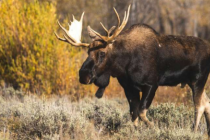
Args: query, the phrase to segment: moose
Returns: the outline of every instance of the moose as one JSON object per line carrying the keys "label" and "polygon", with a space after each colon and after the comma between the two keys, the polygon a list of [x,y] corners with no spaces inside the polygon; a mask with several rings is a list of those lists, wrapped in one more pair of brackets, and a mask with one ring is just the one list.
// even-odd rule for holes
{"label": "moose", "polygon": [[[61,41],[67,42],[73,46],[88,47],[88,56],[79,71],[79,80],[81,84],[94,84],[99,87],[96,93],[97,98],[101,98],[105,89],[109,84],[110,76],[115,77],[123,88],[129,104],[131,117],[136,127],[138,124],[138,117],[149,126],[154,126],[153,122],[149,121],[146,115],[154,97],[156,91],[159,86],[175,86],[179,84],[183,87],[187,85],[192,89],[195,112],[194,125],[194,131],[197,131],[200,120],[204,113],[207,125],[208,134],[210,137],[210,100],[207,96],[204,88],[210,71],[210,44],[207,42],[197,37],[189,36],[161,35],[148,25],[144,24],[137,24],[133,25],[128,29],[124,30],[129,18],[130,5],[127,11],[125,11],[124,18],[121,24],[120,18],[115,8],[114,11],[118,20],[118,25],[113,27],[108,30],[101,22],[101,24],[107,35],[101,35],[89,26],[87,28],[89,36],[92,41],[90,44],[81,42],[82,26],[84,11],[79,22],[73,16],[73,21],[69,26],[69,30],[67,30],[58,22],[59,27],[64,31],[63,38],[59,37],[57,33],[55,32],[56,37]],[[142,92],[142,96],[140,99],[140,92]]]}

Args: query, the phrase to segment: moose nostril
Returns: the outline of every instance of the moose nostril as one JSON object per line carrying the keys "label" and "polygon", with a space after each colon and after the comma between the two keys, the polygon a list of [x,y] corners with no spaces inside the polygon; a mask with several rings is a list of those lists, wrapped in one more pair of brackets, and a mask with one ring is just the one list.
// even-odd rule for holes
{"label": "moose nostril", "polygon": [[91,71],[82,69],[79,71],[79,76],[80,78],[79,79],[80,83],[85,84],[87,84],[91,81],[92,77]]}
{"label": "moose nostril", "polygon": [[79,76],[84,76],[89,75],[89,70],[80,70],[79,72]]}

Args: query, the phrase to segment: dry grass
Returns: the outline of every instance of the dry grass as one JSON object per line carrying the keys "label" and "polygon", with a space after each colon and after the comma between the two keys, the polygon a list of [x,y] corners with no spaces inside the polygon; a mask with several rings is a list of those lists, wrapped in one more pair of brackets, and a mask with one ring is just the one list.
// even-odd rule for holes
{"label": "dry grass", "polygon": [[30,95],[23,96],[20,91],[14,91],[12,88],[0,90],[0,135],[1,139],[33,139],[56,140],[80,139],[103,140],[111,139],[115,140],[140,139],[150,140],[154,139],[165,140],[165,139],[176,140],[205,139],[206,133],[206,127],[204,119],[203,120],[198,133],[191,132],[191,128],[193,124],[193,109],[182,105],[177,106],[171,103],[166,103],[151,107],[148,113],[148,117],[154,121],[155,127],[151,129],[147,127],[144,123],[140,122],[138,128],[135,128],[130,120],[129,110],[128,105],[126,100],[117,98],[109,99],[104,98],[99,100],[94,98],[84,98],[77,102],[71,102],[68,96],[46,98],[42,97],[42,98]]}

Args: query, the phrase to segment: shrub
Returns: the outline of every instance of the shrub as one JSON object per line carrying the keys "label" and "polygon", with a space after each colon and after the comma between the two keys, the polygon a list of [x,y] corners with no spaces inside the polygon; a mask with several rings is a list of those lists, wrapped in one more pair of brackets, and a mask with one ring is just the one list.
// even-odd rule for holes
{"label": "shrub", "polygon": [[54,97],[47,99],[43,97],[42,99],[35,96],[24,96],[23,100],[20,100],[14,96],[8,99],[0,95],[0,104],[1,108],[0,113],[0,134],[6,135],[9,131],[9,139],[33,139],[37,138],[44,139],[100,139],[120,139],[124,140],[129,139],[143,139],[147,140],[154,139],[158,139],[162,140],[169,139],[175,140],[205,139],[206,129],[205,121],[203,120],[197,133],[192,132],[193,113],[193,109],[183,106],[184,105],[177,106],[173,104],[166,103],[156,106],[152,106],[148,113],[148,117],[153,120],[155,124],[155,128],[149,128],[140,120],[139,125],[136,129],[130,120],[129,109],[127,101],[123,99],[95,99],[85,98],[77,102],[70,102],[68,96],[58,97]]}
{"label": "shrub", "polygon": [[[2,0],[0,6],[0,43],[0,80],[5,82],[6,84],[10,84],[16,88],[21,88],[26,91],[30,91],[34,93],[46,94],[55,93],[62,94],[67,93],[76,94],[76,90],[82,90],[87,87],[78,86],[77,77],[77,73],[81,59],[82,53],[78,48],[74,48],[57,40],[53,33],[59,28],[56,24],[56,11],[55,4],[47,2],[40,2],[36,0],[27,2],[24,0]],[[80,96],[83,96],[82,91]]]}

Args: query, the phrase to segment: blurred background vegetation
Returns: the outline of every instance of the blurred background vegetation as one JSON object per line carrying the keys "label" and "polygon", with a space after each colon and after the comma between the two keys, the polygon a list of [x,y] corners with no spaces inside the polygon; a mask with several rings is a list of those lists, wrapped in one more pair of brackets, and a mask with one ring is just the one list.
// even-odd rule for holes
{"label": "blurred background vegetation", "polygon": [[[85,11],[83,37],[83,42],[90,42],[86,29],[88,24],[97,31],[104,33],[99,23],[101,21],[108,28],[117,24],[117,20],[114,14],[113,7],[117,9],[118,13],[122,17],[129,4],[132,4],[130,17],[127,28],[136,23],[146,23],[162,34],[187,35],[191,35],[200,37],[209,41],[210,39],[210,0],[204,0],[197,1],[187,0],[174,0],[172,1],[164,0],[90,0],[92,1],[85,0],[0,0],[0,84],[2,88],[12,86],[16,89],[20,89],[28,94],[33,93],[40,95],[50,95],[54,94],[61,95],[71,95],[72,100],[76,100],[85,96],[94,96],[97,89],[94,85],[85,86],[80,84],[78,78],[78,72],[80,67],[87,56],[87,49],[73,47],[68,44],[58,41],[53,32],[60,31],[56,22],[57,18],[67,28],[69,20],[72,20],[72,13],[78,20],[84,10]],[[182,102],[187,103],[191,101],[191,92],[189,87],[183,88],[160,87],[154,101],[163,102],[170,101],[178,103]],[[124,97],[124,93],[122,89],[119,85],[116,79],[111,79],[111,83],[104,94],[108,97]],[[209,80],[207,86],[207,92],[209,89]]]}

